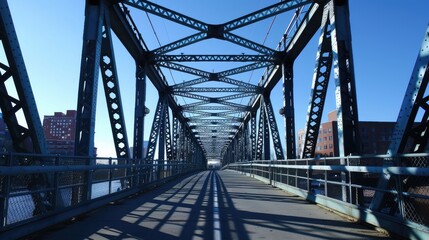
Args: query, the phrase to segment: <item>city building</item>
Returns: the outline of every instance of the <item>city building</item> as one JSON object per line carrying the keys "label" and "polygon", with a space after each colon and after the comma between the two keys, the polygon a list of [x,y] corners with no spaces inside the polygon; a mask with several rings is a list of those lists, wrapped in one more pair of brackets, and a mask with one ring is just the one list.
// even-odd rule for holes
{"label": "city building", "polygon": [[51,154],[70,155],[74,155],[75,128],[76,128],[76,110],[67,110],[66,114],[59,112],[55,112],[54,115],[44,115],[43,126],[45,135],[48,149]]}
{"label": "city building", "polygon": [[[392,122],[359,121],[359,129],[361,141],[361,154],[386,154],[390,143],[392,133],[396,123],[393,122]],[[315,156],[324,156],[328,157],[339,156],[338,143],[337,113],[337,112],[333,111],[328,114],[328,122],[321,123],[315,151]],[[305,130],[305,129],[298,130],[298,153],[302,152]]]}

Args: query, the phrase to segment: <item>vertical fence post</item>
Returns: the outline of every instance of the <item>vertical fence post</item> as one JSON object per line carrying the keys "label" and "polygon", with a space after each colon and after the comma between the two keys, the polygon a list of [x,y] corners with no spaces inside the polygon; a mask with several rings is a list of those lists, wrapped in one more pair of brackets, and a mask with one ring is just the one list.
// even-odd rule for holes
{"label": "vertical fence post", "polygon": [[[2,227],[6,226],[8,218],[7,219],[8,211],[9,199],[10,189],[10,185],[11,181],[10,180],[11,176],[7,175],[5,175],[3,180],[2,189],[2,198],[0,198],[1,206],[2,207],[0,215],[1,219],[1,225]],[[12,156],[10,152],[7,157],[3,155],[5,158],[5,166],[11,166],[12,164]]]}
{"label": "vertical fence post", "polygon": [[[328,196],[328,182],[327,184],[328,178],[328,172],[326,169],[324,172],[324,195],[327,196]],[[326,166],[326,157],[324,157],[324,166]]]}
{"label": "vertical fence post", "polygon": [[[61,174],[57,171],[55,171],[54,174],[54,182],[53,180],[54,188],[54,195],[52,200],[53,202],[53,209],[58,209],[59,207],[58,201],[62,201],[62,199],[59,199],[60,194],[59,183],[59,174]],[[61,165],[60,164],[59,160],[59,156],[58,153],[55,157],[55,161],[54,165],[57,166]]]}

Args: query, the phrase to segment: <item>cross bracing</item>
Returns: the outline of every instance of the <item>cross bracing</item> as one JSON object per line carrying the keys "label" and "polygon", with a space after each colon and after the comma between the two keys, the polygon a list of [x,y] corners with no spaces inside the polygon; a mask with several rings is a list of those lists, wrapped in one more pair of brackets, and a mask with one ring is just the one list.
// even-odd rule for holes
{"label": "cross bracing", "polygon": [[[120,180],[125,189],[130,182],[143,182],[160,179],[163,172],[162,164],[177,161],[203,166],[208,159],[221,159],[224,164],[257,159],[292,159],[297,158],[294,107],[294,62],[312,38],[320,33],[310,101],[301,156],[313,160],[332,67],[335,88],[340,159],[338,164],[345,165],[346,156],[359,155],[361,151],[353,56],[348,8],[348,1],[320,0],[284,0],[219,24],[208,23],[146,0],[87,0],[86,7],[78,93],[75,155],[82,157],[94,157],[94,132],[98,76],[102,81],[115,151],[119,161],[129,161],[131,156],[126,129],[112,36],[116,35],[135,62],[136,84],[132,168],[125,171],[151,172],[135,179]],[[14,150],[18,152],[47,154],[47,150],[35,102],[7,4],[6,0],[0,2],[0,39],[5,59],[0,59],[0,108],[12,138]],[[427,93],[429,52],[427,30],[398,118],[388,152],[392,158],[386,160],[385,165],[409,166],[418,169],[428,167],[428,159],[406,161],[395,156],[402,153],[427,151],[429,118]],[[376,192],[369,208],[376,213],[390,209],[390,216],[400,216],[408,222],[409,213],[419,208],[419,203],[401,205],[399,197],[412,198],[417,194],[398,196],[398,200],[390,201],[386,198],[400,190],[428,188],[428,179],[412,175],[407,178],[384,172],[379,179],[377,189],[385,190]],[[156,34],[160,27],[135,22],[129,8],[136,14],[146,13],[148,17],[155,16],[193,30],[189,35],[165,42],[158,39],[159,46],[148,46],[145,41],[148,34],[141,34],[140,29],[152,28]],[[293,15],[277,45],[260,41],[256,32],[245,36],[241,31],[264,21],[289,12]],[[84,198],[91,198],[91,188],[80,187],[72,193],[71,202],[66,203],[60,193],[55,200],[42,190],[30,189],[36,212],[47,213],[51,205],[73,204]],[[187,51],[192,47],[209,40],[228,43],[237,49],[217,49],[210,53]],[[50,174],[32,175],[28,187],[39,185],[49,189],[56,184]],[[148,79],[159,94],[156,107],[148,111],[146,104],[146,85]],[[362,189],[354,189],[348,192],[341,189],[341,200],[362,205]],[[151,111],[154,115],[149,134],[147,154],[143,155],[144,133],[148,128],[143,118]],[[52,160],[23,158],[15,162],[5,161],[11,165],[52,164]],[[284,137],[279,129],[276,118],[278,109],[284,120]],[[272,92],[281,80],[283,99],[275,98]],[[356,183],[360,183],[353,172],[347,176],[343,171],[340,176],[342,183],[351,178]],[[89,173],[76,178],[88,179],[92,178]],[[281,109],[275,107],[275,102],[281,102]],[[310,168],[306,177],[313,177]],[[142,170],[133,167],[144,164]],[[17,114],[22,114],[23,125]]]}
{"label": "cross bracing", "polygon": [[[286,56],[286,52],[278,51],[271,47],[261,44],[254,40],[240,36],[233,31],[237,29],[247,27],[252,24],[288,11],[299,8],[306,4],[310,4],[310,1],[286,1],[274,4],[265,8],[227,22],[223,24],[210,24],[182,14],[162,6],[146,1],[123,1],[128,5],[197,31],[197,32],[159,47],[145,54],[147,63],[177,72],[200,77],[177,84],[175,83],[162,92],[174,95],[174,99],[189,99],[178,106],[178,112],[187,116],[185,121],[188,127],[192,128],[193,136],[200,136],[207,133],[202,129],[206,126],[221,126],[229,130],[227,132],[210,129],[211,133],[216,133],[218,139],[222,139],[222,135],[233,132],[238,133],[237,126],[248,120],[241,118],[253,109],[259,95],[272,90],[244,81],[230,78],[247,72],[265,68],[276,69],[271,66],[281,65]],[[186,46],[212,38],[223,40],[238,46],[255,52],[255,54],[191,54],[166,54],[170,52],[186,50]],[[243,62],[243,65],[220,71],[210,71],[193,67],[191,63],[199,61],[218,62]],[[231,142],[230,137],[227,137],[228,141],[224,141],[222,145],[222,152]],[[275,143],[279,143],[278,130],[274,128]],[[199,84],[211,84],[219,83],[212,87],[200,87]],[[219,96],[212,96],[217,93],[230,93],[229,95]],[[251,98],[247,105],[242,103],[242,99]],[[276,124],[274,118],[270,117],[267,121],[272,121],[271,126]],[[218,112],[225,110],[234,111],[227,113]],[[236,87],[231,87],[224,84],[231,84]],[[204,150],[204,141],[198,140],[199,143],[203,143]],[[186,61],[187,65],[179,64]],[[219,152],[219,157],[223,154]]]}

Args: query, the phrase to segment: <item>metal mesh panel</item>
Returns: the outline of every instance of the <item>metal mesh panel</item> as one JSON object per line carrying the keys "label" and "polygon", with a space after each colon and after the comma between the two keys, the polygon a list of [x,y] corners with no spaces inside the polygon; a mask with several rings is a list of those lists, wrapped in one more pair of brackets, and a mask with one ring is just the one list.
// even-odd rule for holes
{"label": "metal mesh panel", "polygon": [[32,217],[35,209],[35,207],[34,203],[30,194],[24,194],[26,195],[22,195],[11,197],[9,198],[8,205],[9,206],[7,214],[6,224],[10,224],[28,219]]}
{"label": "metal mesh panel", "polygon": [[429,199],[420,198],[418,195],[422,195],[424,197],[429,198],[429,179],[426,177],[421,177],[413,176],[406,179],[405,188],[408,193],[413,194],[412,196],[403,198],[404,204],[404,214],[405,218],[411,221],[429,226]]}

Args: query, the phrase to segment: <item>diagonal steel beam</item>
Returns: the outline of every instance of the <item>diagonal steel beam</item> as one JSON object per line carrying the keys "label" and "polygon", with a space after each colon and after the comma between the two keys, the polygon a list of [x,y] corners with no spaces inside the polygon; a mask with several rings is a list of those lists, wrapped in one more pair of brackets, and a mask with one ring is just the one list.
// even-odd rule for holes
{"label": "diagonal steel beam", "polygon": [[126,4],[134,7],[144,11],[158,16],[163,18],[177,23],[199,31],[207,31],[209,26],[205,23],[187,16],[156,4],[155,3],[143,0],[123,0],[122,2]]}
{"label": "diagonal steel beam", "polygon": [[321,33],[318,50],[316,58],[316,65],[314,71],[312,86],[311,97],[307,112],[307,118],[305,131],[303,141],[303,146],[300,155],[301,158],[312,158],[314,157],[319,131],[319,129],[322,117],[324,106],[332,65],[332,59],[331,28],[327,21],[329,17],[329,10],[326,6],[325,9],[322,20]]}
{"label": "diagonal steel beam", "polygon": [[224,33],[224,38],[225,40],[236,44],[249,49],[260,53],[269,56],[273,56],[277,53],[275,50],[254,42],[247,39],[231,33]]}
{"label": "diagonal steel beam", "polygon": [[220,77],[224,77],[238,74],[254,70],[272,65],[273,65],[272,63],[268,62],[257,62],[255,63],[239,67],[224,71],[218,73],[219,78]]}
{"label": "diagonal steel beam", "polygon": [[228,22],[224,24],[224,31],[228,32],[251,24],[262,20],[279,14],[299,7],[308,4],[315,2],[312,0],[290,0],[288,1],[282,1],[276,4],[267,7],[244,16]]}
{"label": "diagonal steel beam", "polygon": [[164,54],[181,48],[195,43],[203,40],[207,37],[207,33],[197,33],[178,40],[168,44],[160,47],[152,51],[155,54]]}
{"label": "diagonal steel beam", "polygon": [[196,99],[204,101],[211,101],[211,98],[195,94],[193,94],[186,92],[174,92],[174,94],[180,96],[190,98]]}
{"label": "diagonal steel beam", "polygon": [[211,73],[201,70],[183,65],[175,63],[169,62],[157,62],[158,65],[163,67],[178,71],[194,75],[202,77],[207,77],[207,78],[211,76]]}
{"label": "diagonal steel beam", "polygon": [[247,93],[243,93],[231,95],[217,98],[219,102],[220,101],[225,101],[234,99],[247,97],[252,96],[254,96],[254,93],[250,92],[245,92]]}
{"label": "diagonal steel beam", "polygon": [[113,138],[116,154],[118,158],[130,158],[129,150],[128,139],[126,130],[121,97],[116,66],[116,60],[115,60],[109,19],[109,15],[107,13],[104,19],[104,32],[102,33],[102,37],[100,67],[103,82],[104,90]]}

